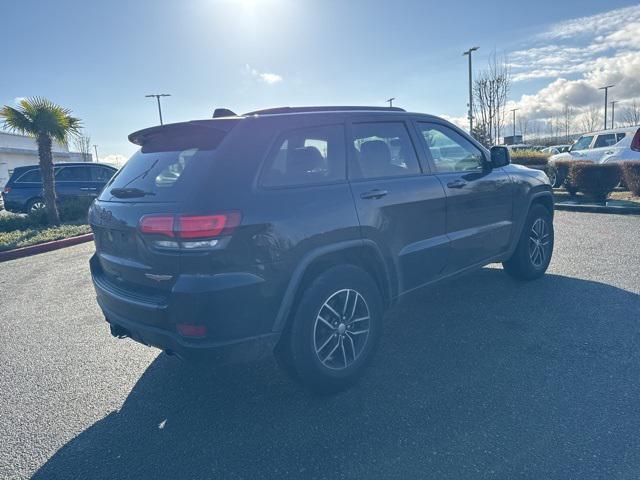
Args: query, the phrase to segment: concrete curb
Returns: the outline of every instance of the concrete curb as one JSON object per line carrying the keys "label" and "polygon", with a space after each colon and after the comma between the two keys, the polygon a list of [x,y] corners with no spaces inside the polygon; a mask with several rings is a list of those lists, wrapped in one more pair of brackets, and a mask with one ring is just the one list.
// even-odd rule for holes
{"label": "concrete curb", "polygon": [[579,212],[598,213],[618,214],[625,215],[640,215],[640,207],[630,207],[610,206],[588,205],[561,203],[555,203],[554,208],[558,210]]}
{"label": "concrete curb", "polygon": [[91,233],[81,235],[49,242],[39,244],[0,252],[0,262],[16,259],[55,250],[82,243],[88,242],[93,240],[93,234]]}

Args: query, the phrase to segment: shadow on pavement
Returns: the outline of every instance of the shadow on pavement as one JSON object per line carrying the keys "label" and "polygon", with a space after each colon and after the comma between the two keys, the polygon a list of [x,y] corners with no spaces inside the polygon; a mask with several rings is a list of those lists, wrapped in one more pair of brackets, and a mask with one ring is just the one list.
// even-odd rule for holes
{"label": "shadow on pavement", "polygon": [[499,269],[487,268],[414,295],[388,312],[384,338],[374,364],[360,384],[350,391],[328,398],[313,397],[286,379],[271,360],[259,365],[225,367],[209,373],[196,373],[176,359],[161,354],[143,374],[119,411],[111,413],[68,442],[35,474],[34,478],[420,478],[547,478],[620,477],[640,470],[640,408],[638,382],[640,296],[605,284],[553,275],[528,284],[514,282]]}

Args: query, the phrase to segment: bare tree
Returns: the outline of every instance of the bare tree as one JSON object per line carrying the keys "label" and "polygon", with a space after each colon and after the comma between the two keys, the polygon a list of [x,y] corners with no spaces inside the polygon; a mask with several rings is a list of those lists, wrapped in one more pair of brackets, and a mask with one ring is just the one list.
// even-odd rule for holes
{"label": "bare tree", "polygon": [[622,116],[623,122],[625,126],[633,126],[640,125],[640,103],[638,99],[634,99],[631,104],[625,107],[622,112]]}
{"label": "bare tree", "polygon": [[487,69],[479,73],[473,84],[474,110],[476,114],[476,123],[478,130],[483,132],[487,142],[491,144],[498,143],[502,126],[504,125],[506,103],[511,84],[511,74],[506,57],[499,57],[494,53],[490,57]]}
{"label": "bare tree", "polygon": [[583,132],[592,132],[598,129],[602,122],[602,115],[599,108],[591,104],[582,114],[581,125]]}
{"label": "bare tree", "polygon": [[569,144],[570,134],[573,128],[573,108],[568,104],[564,106],[563,110],[562,127],[564,135],[564,141]]}
{"label": "bare tree", "polygon": [[73,139],[74,147],[76,150],[82,154],[83,160],[84,162],[88,162],[92,161],[91,146],[91,137],[82,130],[82,133]]}
{"label": "bare tree", "polygon": [[531,126],[531,122],[526,116],[522,115],[521,114],[518,118],[517,123],[523,139],[523,143],[528,137],[528,134]]}

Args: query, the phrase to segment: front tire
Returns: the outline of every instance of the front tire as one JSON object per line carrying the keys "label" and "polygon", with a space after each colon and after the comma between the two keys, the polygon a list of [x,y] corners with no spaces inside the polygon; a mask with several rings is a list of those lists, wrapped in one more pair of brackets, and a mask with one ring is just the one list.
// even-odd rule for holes
{"label": "front tire", "polygon": [[289,329],[283,338],[276,352],[281,362],[296,380],[318,393],[332,393],[346,389],[357,381],[373,358],[381,333],[383,310],[380,292],[370,275],[361,268],[350,265],[331,267],[313,280],[305,289],[297,306]]}
{"label": "front tire", "polygon": [[551,214],[544,206],[537,204],[532,206],[529,212],[517,246],[511,258],[503,263],[504,270],[511,276],[520,280],[531,280],[541,277],[546,272],[552,256],[554,243],[554,232]]}

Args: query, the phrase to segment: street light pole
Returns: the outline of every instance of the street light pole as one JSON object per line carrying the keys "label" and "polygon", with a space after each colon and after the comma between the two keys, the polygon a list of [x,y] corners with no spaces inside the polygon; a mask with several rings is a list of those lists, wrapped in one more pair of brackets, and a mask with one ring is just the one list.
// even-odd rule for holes
{"label": "street light pole", "polygon": [[393,97],[385,101],[389,103],[389,108],[392,108],[393,107],[392,103],[394,99],[395,101],[395,97]]}
{"label": "street light pole", "polygon": [[94,145],[93,145],[96,157],[96,162],[100,161],[99,160],[97,146],[95,143]]}
{"label": "street light pole", "polygon": [[516,111],[520,110],[518,109],[520,108],[515,108],[510,111],[513,113],[513,141],[515,145],[516,129]]}
{"label": "street light pole", "polygon": [[610,102],[611,106],[611,127],[612,129],[615,128],[615,122],[614,124],[615,118],[615,104],[619,102],[617,101],[612,101]]}
{"label": "street light pole", "polygon": [[472,52],[478,50],[480,47],[473,47],[463,53],[463,56],[466,55],[468,56],[468,71],[469,105],[468,113],[469,121],[469,131],[472,136],[473,134],[473,104],[472,81]]}
{"label": "street light pole", "polygon": [[607,116],[608,96],[608,89],[614,86],[616,86],[612,84],[610,85],[604,86],[599,88],[600,90],[604,90],[605,94],[604,99],[604,128],[606,131],[607,127]]}
{"label": "street light pole", "polygon": [[160,120],[160,125],[163,125],[163,121],[161,108],[160,97],[165,97],[172,96],[169,94],[150,94],[144,96],[148,98],[153,97],[157,99],[157,103],[159,116]]}

